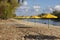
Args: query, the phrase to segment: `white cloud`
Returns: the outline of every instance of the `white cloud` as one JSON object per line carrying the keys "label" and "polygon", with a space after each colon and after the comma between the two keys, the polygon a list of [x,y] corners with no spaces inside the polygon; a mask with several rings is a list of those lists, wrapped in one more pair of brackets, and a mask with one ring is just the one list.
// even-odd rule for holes
{"label": "white cloud", "polygon": [[56,5],[54,9],[58,11],[60,11],[60,5]]}
{"label": "white cloud", "polygon": [[41,7],[39,6],[35,5],[37,6],[34,6],[32,7],[37,9]]}
{"label": "white cloud", "polygon": [[26,1],[24,1],[22,6],[19,7],[19,9],[23,11],[24,10],[27,12],[28,11],[30,7],[28,6],[28,2]]}
{"label": "white cloud", "polygon": [[41,6],[36,5],[32,7],[36,10],[34,11],[39,11],[40,7]]}
{"label": "white cloud", "polygon": [[31,8],[27,6],[21,6],[23,7],[20,7],[20,10],[24,11],[23,10],[26,12]]}
{"label": "white cloud", "polygon": [[60,11],[60,5],[56,5],[56,6],[52,8],[50,7],[48,7],[48,9],[51,13],[52,12],[55,10]]}
{"label": "white cloud", "polygon": [[51,8],[48,9],[51,11],[53,11],[53,9]]}
{"label": "white cloud", "polygon": [[28,5],[27,1],[25,1],[24,0],[23,5]]}
{"label": "white cloud", "polygon": [[21,6],[20,9],[26,9],[30,7],[27,6]]}

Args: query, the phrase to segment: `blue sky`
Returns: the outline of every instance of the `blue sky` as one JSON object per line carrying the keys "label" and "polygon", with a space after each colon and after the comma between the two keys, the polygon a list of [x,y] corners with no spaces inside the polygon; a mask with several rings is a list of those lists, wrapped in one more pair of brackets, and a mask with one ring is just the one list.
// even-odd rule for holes
{"label": "blue sky", "polygon": [[[53,9],[52,8],[56,9],[57,11],[57,9],[60,10],[60,0],[25,0],[23,4],[23,6],[18,7],[16,13],[18,16],[27,15],[37,15],[43,13],[41,12],[51,12]],[[45,11],[43,11],[43,10],[44,10]]]}

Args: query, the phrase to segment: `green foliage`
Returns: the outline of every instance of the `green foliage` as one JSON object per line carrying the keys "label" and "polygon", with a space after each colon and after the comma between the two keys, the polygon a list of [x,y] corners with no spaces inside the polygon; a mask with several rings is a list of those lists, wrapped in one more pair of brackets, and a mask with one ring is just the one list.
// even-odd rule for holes
{"label": "green foliage", "polygon": [[47,13],[42,13],[38,15],[40,17],[46,14]]}
{"label": "green foliage", "polygon": [[60,17],[60,11],[55,11],[57,10],[53,11],[53,13],[51,14],[58,16],[59,19]]}
{"label": "green foliage", "polygon": [[3,19],[7,19],[13,17],[14,12],[16,8],[18,5],[18,1],[16,0],[0,0],[0,18]]}
{"label": "green foliage", "polygon": [[13,17],[16,17],[16,14],[13,14]]}
{"label": "green foliage", "polygon": [[55,12],[54,10],[52,14],[56,16],[58,16],[58,18],[57,19],[53,19],[53,21],[58,21],[59,23],[60,19],[60,11],[55,10]]}

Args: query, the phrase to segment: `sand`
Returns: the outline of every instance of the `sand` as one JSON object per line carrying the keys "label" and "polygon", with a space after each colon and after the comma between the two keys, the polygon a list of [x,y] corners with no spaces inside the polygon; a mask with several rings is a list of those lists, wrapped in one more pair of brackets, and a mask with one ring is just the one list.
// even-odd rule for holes
{"label": "sand", "polygon": [[[53,37],[60,38],[60,26],[57,26],[49,25],[49,29],[47,24],[35,23],[26,21],[13,19],[8,19],[10,20],[4,20],[0,21],[0,40],[26,40],[24,38],[27,34],[27,36],[31,35],[29,36],[33,35],[32,38],[34,38],[30,40],[33,40],[34,39],[36,35],[41,35],[39,37],[42,35],[42,38],[45,38],[43,37],[47,35],[48,37],[46,40],[50,37]],[[28,38],[26,39],[28,40]],[[51,39],[53,40],[53,38]],[[38,38],[38,39],[39,39],[40,38]],[[36,40],[37,40],[37,39],[36,38]],[[56,38],[56,40],[57,40],[57,39]]]}

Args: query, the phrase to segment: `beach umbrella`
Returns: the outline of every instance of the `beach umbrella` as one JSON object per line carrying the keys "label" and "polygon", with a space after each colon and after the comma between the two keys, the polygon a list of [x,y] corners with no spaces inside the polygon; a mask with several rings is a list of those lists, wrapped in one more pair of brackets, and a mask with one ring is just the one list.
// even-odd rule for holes
{"label": "beach umbrella", "polygon": [[49,13],[49,14],[44,15],[40,18],[43,18],[48,19],[48,29],[49,27],[49,19],[51,19],[55,18],[53,19],[57,18],[58,18],[58,17]]}
{"label": "beach umbrella", "polygon": [[37,16],[33,16],[30,18],[34,18],[37,19],[41,17]]}

